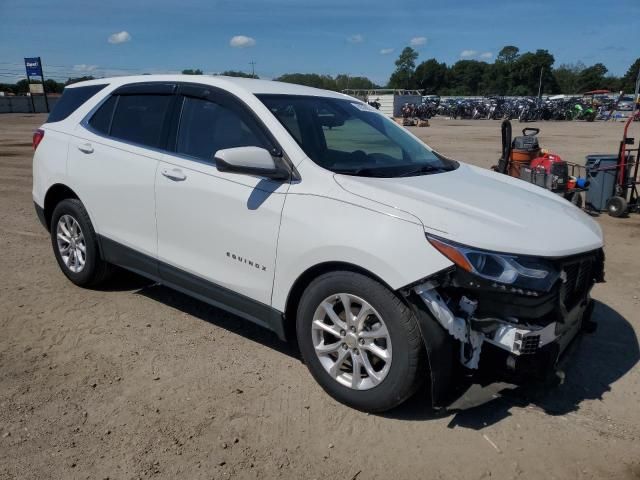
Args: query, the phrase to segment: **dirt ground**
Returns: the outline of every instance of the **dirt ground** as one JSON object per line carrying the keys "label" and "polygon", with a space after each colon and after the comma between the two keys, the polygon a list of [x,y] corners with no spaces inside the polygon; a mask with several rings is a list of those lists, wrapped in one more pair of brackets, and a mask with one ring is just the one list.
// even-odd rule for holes
{"label": "dirt ground", "polygon": [[[35,216],[31,196],[31,131],[44,121],[43,115],[7,114],[0,116],[0,432],[0,478],[194,478],[461,479],[515,478],[550,479],[640,478],[640,380],[638,338],[640,331],[640,215],[625,219],[598,218],[606,234],[607,283],[595,287],[597,334],[581,337],[569,359],[563,386],[519,388],[503,384],[471,388],[448,412],[436,413],[429,409],[424,393],[386,415],[367,415],[337,404],[319,388],[291,348],[269,333],[228,314],[130,274],[121,275],[108,289],[83,290],[66,281],[56,264],[47,235]],[[430,144],[451,157],[488,167],[499,157],[499,122],[435,119],[429,128],[413,129]],[[586,153],[616,151],[622,124],[541,123],[543,143],[570,160],[581,161]]]}

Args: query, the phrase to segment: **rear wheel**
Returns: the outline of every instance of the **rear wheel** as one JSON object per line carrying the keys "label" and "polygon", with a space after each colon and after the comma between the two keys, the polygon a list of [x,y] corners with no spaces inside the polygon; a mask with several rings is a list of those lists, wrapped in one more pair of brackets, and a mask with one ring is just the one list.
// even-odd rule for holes
{"label": "rear wheel", "polygon": [[86,210],[79,199],[65,199],[60,202],[53,211],[51,223],[51,240],[56,259],[65,276],[75,284],[79,286],[95,286],[105,281],[110,275],[112,271],[112,266],[101,259],[96,235]]}
{"label": "rear wheel", "polygon": [[626,199],[622,197],[618,196],[614,196],[609,199],[607,203],[607,210],[609,215],[613,217],[619,217],[623,216],[626,212],[628,207]]}
{"label": "rear wheel", "polygon": [[325,391],[339,401],[352,407],[369,412],[381,412],[397,406],[413,394],[420,384],[423,347],[417,321],[411,310],[395,294],[379,283],[361,274],[350,272],[334,272],[323,275],[312,282],[303,294],[297,313],[297,333],[299,346],[304,360],[312,374]]}

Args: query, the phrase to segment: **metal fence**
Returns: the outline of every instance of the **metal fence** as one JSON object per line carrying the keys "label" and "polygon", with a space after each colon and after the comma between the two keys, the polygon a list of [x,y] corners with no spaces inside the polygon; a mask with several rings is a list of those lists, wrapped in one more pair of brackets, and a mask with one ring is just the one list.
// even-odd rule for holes
{"label": "metal fence", "polygon": [[[0,96],[0,113],[46,113],[46,104],[43,96],[33,96],[33,102],[35,106],[35,112],[32,104],[31,97],[25,96]],[[59,97],[48,97],[49,108],[52,109],[56,102],[58,101]]]}

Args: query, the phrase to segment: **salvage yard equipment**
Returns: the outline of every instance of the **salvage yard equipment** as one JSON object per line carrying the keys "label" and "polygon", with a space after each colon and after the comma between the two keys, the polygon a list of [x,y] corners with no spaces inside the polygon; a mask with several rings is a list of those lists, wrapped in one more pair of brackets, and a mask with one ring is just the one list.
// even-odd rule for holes
{"label": "salvage yard equipment", "polygon": [[636,139],[628,136],[628,130],[634,118],[632,113],[625,124],[623,135],[619,150],[615,172],[616,176],[613,194],[608,200],[606,208],[610,216],[619,217],[631,212],[640,213],[640,196],[638,190],[638,186],[640,182],[638,175],[640,159],[640,147],[632,148],[627,148],[634,145]]}
{"label": "salvage yard equipment", "polygon": [[537,136],[540,130],[537,128],[524,128],[522,131],[523,135],[515,138],[512,143],[510,162],[509,175],[520,179],[520,172],[523,167],[528,167],[534,159],[540,155],[540,148]]}
{"label": "salvage yard equipment", "polygon": [[586,172],[583,166],[563,160],[559,155],[542,150],[537,136],[540,130],[536,128],[526,128],[522,130],[523,135],[511,140],[512,127],[509,120],[504,120],[501,127],[502,139],[502,155],[497,165],[493,169],[499,172],[528,182],[562,195],[577,206],[582,207],[583,201],[581,193],[587,190],[589,183],[586,179]]}
{"label": "salvage yard equipment", "polygon": [[[587,155],[585,164],[586,168],[587,176],[590,182],[590,188],[586,195],[586,207],[590,210],[596,212],[600,212],[608,210],[610,199],[613,197],[617,180],[617,174],[618,156],[615,154],[594,154],[592,155]],[[617,216],[619,209],[614,200],[612,216]]]}
{"label": "salvage yard equipment", "polygon": [[[599,162],[604,162],[610,165],[600,166],[599,171],[603,172],[600,182],[602,186],[602,191],[598,196],[590,195],[593,208],[600,211],[606,209],[612,217],[621,217],[632,212],[640,213],[640,196],[637,188],[640,183],[638,175],[640,159],[640,147],[632,148],[636,140],[629,136],[629,128],[636,116],[640,86],[640,69],[636,79],[635,93],[633,106],[624,127],[622,139],[619,146],[618,155],[600,157]],[[603,198],[607,199],[605,204]]]}

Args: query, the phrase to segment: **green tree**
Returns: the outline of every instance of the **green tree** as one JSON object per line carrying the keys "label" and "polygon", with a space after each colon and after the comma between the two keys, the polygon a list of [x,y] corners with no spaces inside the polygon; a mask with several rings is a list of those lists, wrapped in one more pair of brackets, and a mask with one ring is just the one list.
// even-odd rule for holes
{"label": "green tree", "polygon": [[458,95],[477,95],[487,93],[480,90],[486,70],[491,67],[489,64],[475,60],[460,60],[452,66],[448,73],[449,94]]}
{"label": "green tree", "polygon": [[366,77],[362,76],[352,76],[345,74],[340,74],[335,77],[335,87],[337,91],[341,91],[347,89],[372,89],[376,88],[376,84]]}
{"label": "green tree", "polygon": [[602,63],[596,63],[595,65],[585,68],[578,74],[577,83],[578,92],[584,92],[603,88],[605,81],[605,76],[608,70]]}
{"label": "green tree", "polygon": [[638,76],[640,69],[640,58],[637,58],[633,64],[629,68],[624,76],[622,77],[621,82],[620,89],[627,93],[635,93],[635,88],[636,80]]}
{"label": "green tree", "polygon": [[519,56],[513,63],[511,94],[520,95],[537,95],[538,89],[541,71],[542,73],[542,92],[551,93],[558,93],[559,87],[553,74],[552,67],[555,60],[553,56],[546,50],[539,49],[535,53],[527,52]]}
{"label": "green tree", "polygon": [[391,76],[388,84],[390,88],[407,88],[405,89],[415,88],[414,79],[415,62],[418,57],[418,52],[410,47],[405,47],[395,62],[396,68]]}
{"label": "green tree", "polygon": [[222,71],[221,75],[233,77],[248,78],[252,78],[259,79],[258,75],[254,75],[240,71],[230,70],[228,70],[223,72]]}
{"label": "green tree", "polygon": [[493,64],[489,64],[485,69],[480,86],[481,91],[486,94],[499,95],[505,95],[509,94],[512,88],[511,79],[511,65],[501,62],[496,62]]}
{"label": "green tree", "polygon": [[71,84],[89,80],[93,80],[95,78],[92,76],[80,76],[82,77],[69,78],[64,84],[65,86]]}
{"label": "green tree", "polygon": [[581,72],[586,68],[584,64],[580,62],[573,64],[563,64],[561,65],[553,71],[554,76],[559,87],[559,93],[570,94],[574,94],[579,92],[578,82],[578,78]]}
{"label": "green tree", "polygon": [[415,69],[413,76],[413,83],[426,94],[439,94],[446,85],[448,69],[446,63],[440,63],[434,58],[433,58],[419,64]]}
{"label": "green tree", "polygon": [[0,83],[0,92],[5,92],[17,94],[17,88],[16,84]]}
{"label": "green tree", "polygon": [[335,81],[330,75],[326,75],[299,73],[292,73],[288,74],[284,74],[274,80],[278,81],[302,85],[331,90],[336,90],[336,85]]}
{"label": "green tree", "polygon": [[64,88],[64,84],[51,79],[46,79],[44,83],[44,87],[46,92],[49,93],[62,93],[62,92]]}
{"label": "green tree", "polygon": [[617,92],[621,90],[622,82],[622,78],[614,75],[607,75],[603,81],[603,88],[610,90],[612,92]]}
{"label": "green tree", "polygon": [[203,73],[204,72],[200,69],[183,69],[181,73],[185,75],[202,75]]}
{"label": "green tree", "polygon": [[20,94],[24,94],[28,92],[29,92],[29,83],[27,79],[20,79],[16,84],[16,88],[15,93]]}
{"label": "green tree", "polygon": [[513,63],[518,58],[519,54],[519,48],[514,46],[509,45],[502,48],[496,57],[496,61],[504,63],[509,64]]}
{"label": "green tree", "polygon": [[337,91],[341,91],[347,89],[370,89],[377,88],[374,82],[366,77],[360,76],[350,76],[346,74],[338,74],[335,78],[329,75],[298,73],[290,73],[282,75],[274,80],[284,82]]}

